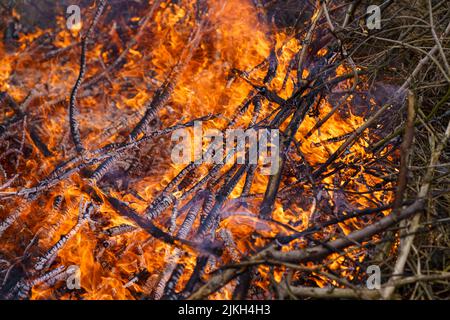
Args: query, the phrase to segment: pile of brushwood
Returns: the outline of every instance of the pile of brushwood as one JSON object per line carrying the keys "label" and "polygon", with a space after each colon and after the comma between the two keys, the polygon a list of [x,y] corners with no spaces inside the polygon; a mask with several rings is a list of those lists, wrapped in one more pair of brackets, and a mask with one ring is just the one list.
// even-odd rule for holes
{"label": "pile of brushwood", "polygon": [[[77,102],[82,92],[87,95],[121,67],[127,53],[135,43],[133,39],[116,61],[96,76],[86,80],[86,51],[92,42],[106,40],[94,33],[108,4],[107,0],[99,0],[81,42],[79,77],[67,96],[68,125],[65,157],[47,177],[28,188],[20,188],[20,170],[15,171],[26,154],[27,144],[33,144],[45,158],[53,154],[33,129],[33,100],[46,95],[36,88],[21,102],[15,101],[7,91],[1,93],[1,103],[14,111],[3,116],[0,125],[0,146],[6,155],[1,157],[0,197],[2,208],[9,200],[20,198],[16,210],[1,213],[0,236],[12,229],[27,206],[32,205],[58,184],[75,175],[88,179],[93,187],[83,189],[90,198],[80,202],[80,214],[74,227],[51,247],[34,254],[35,237],[24,240],[24,256],[13,259],[3,252],[0,258],[0,298],[29,298],[31,286],[60,279],[62,268],[52,268],[54,260],[60,250],[85,222],[102,221],[95,209],[105,200],[115,211],[129,220],[131,224],[96,233],[102,236],[132,232],[137,228],[145,230],[150,236],[178,248],[151,293],[143,298],[192,299],[206,298],[233,281],[237,283],[233,292],[233,298],[257,298],[258,265],[268,265],[272,273],[270,293],[262,292],[264,298],[286,298],[449,299],[449,288],[450,154],[448,144],[450,132],[450,3],[446,0],[379,1],[381,29],[370,29],[367,23],[374,13],[366,13],[371,1],[350,1],[324,0],[301,7],[311,14],[304,20],[297,1],[252,1],[260,16],[275,27],[293,30],[303,39],[303,45],[291,62],[288,71],[295,69],[298,74],[292,96],[285,100],[268,88],[277,71],[277,53],[274,47],[269,56],[256,67],[267,71],[262,83],[254,84],[246,70],[233,70],[233,78],[250,83],[253,88],[223,129],[232,128],[246,111],[253,110],[253,119],[245,128],[280,128],[282,123],[289,123],[281,136],[281,170],[269,177],[265,192],[259,195],[249,194],[255,173],[255,166],[249,163],[235,164],[224,173],[222,165],[212,165],[202,178],[197,175],[199,164],[191,162],[149,203],[143,215],[136,212],[125,202],[112,195],[112,191],[123,192],[127,187],[113,185],[111,172],[120,161],[132,157],[143,160],[138,148],[180,128],[193,126],[194,120],[208,121],[220,115],[206,114],[202,117],[156,129],[154,125],[160,111],[167,106],[181,74],[190,61],[208,29],[208,1],[197,1],[188,42],[164,82],[158,84],[144,110],[125,131],[124,139],[93,150],[85,144],[79,122],[80,111]],[[367,150],[374,159],[362,159],[358,165],[375,172],[386,165],[382,183],[369,192],[377,193],[393,183],[395,196],[392,202],[380,207],[338,215],[346,203],[336,195],[334,208],[317,205],[317,211],[330,210],[336,214],[329,219],[316,220],[301,233],[291,226],[282,224],[288,232],[271,239],[259,250],[240,257],[231,235],[224,230],[216,236],[215,232],[224,216],[223,209],[239,181],[246,177],[241,197],[232,201],[243,203],[259,196],[258,220],[281,224],[273,218],[275,199],[288,199],[300,189],[280,190],[280,183],[294,177],[316,192],[326,176],[355,168],[341,160],[367,129],[374,135]],[[294,161],[290,156],[297,150],[294,136],[305,117],[314,113],[322,98],[339,100],[331,91],[348,78],[355,84],[344,93],[355,101],[357,87],[362,79],[365,83],[363,97],[383,97],[365,118],[364,124],[346,136],[340,137],[343,144],[323,163],[311,167],[304,159]],[[369,252],[363,266],[352,260],[362,270],[373,264],[381,269],[381,284],[374,289],[342,278],[320,264],[332,254],[348,254],[352,248],[361,249],[361,242]],[[373,222],[344,236],[340,235],[315,237],[329,227],[356,217],[363,219],[372,215],[377,217]],[[181,292],[174,290],[185,270],[185,265],[176,262],[185,251],[198,253],[194,270]],[[307,275],[317,274],[338,286],[332,290],[311,285],[308,281],[298,281],[301,272]],[[32,22],[18,21],[2,21],[3,41],[14,41],[16,25]],[[205,271],[224,251],[233,263],[224,264],[205,277]],[[262,120],[258,113],[263,100],[274,106],[274,113]],[[2,17],[24,3],[1,4]],[[160,1],[155,1],[147,10],[143,24],[149,22]],[[279,248],[301,238],[307,245],[284,250]],[[282,266],[285,271],[281,281],[274,281],[273,268]],[[341,104],[336,103],[336,107],[311,130],[317,131]],[[393,167],[386,159],[389,154],[398,154],[398,160]],[[349,73],[338,76],[335,69],[344,64]],[[30,134],[26,137],[18,123],[26,123]],[[324,57],[316,53],[325,46],[329,49]],[[310,270],[306,267],[307,262],[316,262],[316,267]],[[181,225],[176,225],[177,218],[185,214]],[[386,217],[379,213],[387,209],[392,210]],[[172,211],[168,218],[160,219],[166,211]],[[307,66],[310,76],[301,78]],[[12,186],[18,191],[6,191]]]}

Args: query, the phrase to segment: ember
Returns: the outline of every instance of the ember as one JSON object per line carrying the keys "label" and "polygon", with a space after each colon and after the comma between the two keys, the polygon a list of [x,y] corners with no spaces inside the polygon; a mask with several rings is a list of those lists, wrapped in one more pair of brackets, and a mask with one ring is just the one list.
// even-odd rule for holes
{"label": "ember", "polygon": [[[41,8],[38,15],[27,2],[0,9],[13,14],[2,22],[0,81],[0,299],[271,299],[301,297],[362,298],[391,298],[397,285],[397,278],[386,273],[381,286],[368,270],[398,256],[392,275],[402,274],[405,267],[405,243],[404,231],[394,228],[401,220],[412,221],[426,208],[433,170],[437,169],[450,132],[440,133],[425,123],[433,117],[418,108],[420,90],[413,81],[436,59],[442,59],[442,71],[448,68],[445,45],[450,29],[450,22],[437,6],[434,15],[446,24],[432,31],[437,43],[425,44],[415,54],[424,54],[407,77],[393,76],[389,47],[377,52],[365,40],[388,41],[362,24],[367,15],[365,6],[338,1],[192,0],[169,1],[161,0],[137,1],[80,0],[73,3],[62,2]],[[424,176],[414,188],[419,190],[416,197],[407,187],[415,134],[422,129],[435,136]],[[182,313],[210,315],[212,310],[186,306]],[[364,60],[367,52],[376,56],[383,66],[374,66]],[[392,0],[379,11],[391,15]],[[448,273],[442,272],[429,280],[448,279]],[[365,285],[373,278],[375,291]],[[229,132],[238,132],[237,137],[228,138]],[[189,143],[178,143],[181,135]],[[75,17],[81,7],[81,20]],[[249,132],[257,133],[252,141]]]}

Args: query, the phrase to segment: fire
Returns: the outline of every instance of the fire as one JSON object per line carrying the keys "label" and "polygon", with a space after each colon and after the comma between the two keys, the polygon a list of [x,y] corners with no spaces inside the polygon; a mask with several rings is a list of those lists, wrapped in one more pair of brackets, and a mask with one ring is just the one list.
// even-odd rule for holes
{"label": "fire", "polygon": [[[250,0],[208,1],[208,10],[196,18],[196,1],[185,0],[176,2],[149,1],[148,7],[158,4],[139,41],[130,47],[118,71],[106,69],[126,46],[117,31],[99,23],[100,32],[94,36],[87,53],[88,68],[85,83],[104,71],[104,82],[85,87],[78,97],[80,113],[79,120],[84,145],[93,151],[114,142],[126,142],[130,130],[145,113],[145,106],[161,85],[171,77],[174,87],[169,101],[150,125],[155,130],[211,114],[221,115],[204,123],[205,128],[224,129],[228,121],[239,112],[239,108],[258,86],[265,86],[282,99],[288,99],[296,90],[297,69],[289,67],[302,47],[302,40],[271,22],[260,18]],[[25,248],[18,246],[12,249],[20,224],[26,221],[27,235],[38,234],[39,256],[54,245],[78,223],[81,203],[95,202],[95,212],[58,251],[50,268],[78,266],[81,277],[79,290],[72,291],[36,283],[31,289],[31,299],[132,299],[156,293],[161,274],[171,262],[184,268],[174,291],[184,288],[194,271],[199,253],[192,248],[174,246],[151,236],[140,228],[111,237],[106,232],[109,228],[136,224],[119,213],[107,200],[114,196],[142,216],[148,206],[184,167],[170,164],[168,137],[158,137],[130,152],[140,159],[121,159],[116,166],[131,170],[128,178],[118,169],[109,173],[107,186],[89,181],[89,167],[75,171],[40,195],[37,200],[24,200],[27,208],[20,213],[20,219],[4,232],[0,250],[13,256]],[[78,32],[66,30],[64,17],[58,17],[56,30],[37,30],[31,34],[20,34],[17,48],[9,52],[1,43],[0,90],[9,93],[15,101],[25,101],[28,88],[37,88],[36,108],[29,111],[28,120],[37,119],[39,137],[52,154],[44,156],[26,128],[26,143],[33,145],[25,161],[18,160],[17,172],[21,175],[20,182],[0,190],[3,194],[16,192],[35,185],[50,175],[57,165],[76,155],[71,147],[67,108],[68,95],[77,77],[79,58],[78,43],[88,23],[79,26]],[[258,219],[258,208],[268,183],[268,177],[256,173],[245,206],[231,202],[242,195],[246,177],[241,177],[230,195],[230,201],[222,211],[225,216],[218,226],[216,235],[231,248],[207,264],[207,270],[214,272],[221,264],[234,263],[266,244],[266,239],[303,230],[316,221],[320,202],[339,202],[344,212],[390,202],[392,192],[379,191],[368,197],[358,196],[382,180],[365,171],[362,163],[374,156],[366,151],[371,139],[367,130],[340,161],[350,164],[359,159],[345,174],[332,174],[322,179],[317,191],[294,176],[281,182],[281,193],[298,186],[304,193],[289,206],[276,198],[271,221]],[[313,126],[328,115],[338,103],[349,106],[353,101],[350,94],[342,101],[333,101],[326,97],[316,101],[314,110],[306,115],[294,137],[296,146],[304,156],[303,160],[296,156],[288,161],[303,161],[316,168],[325,162],[339,147],[348,135],[365,122],[364,117],[353,113],[349,107],[346,113],[335,113],[316,131]],[[267,86],[264,81],[268,66],[263,63],[271,53],[275,53],[278,64],[276,73]],[[53,55],[42,49],[31,53],[34,42],[43,38],[45,34],[52,34]],[[167,233],[176,234],[169,228],[173,209],[167,209],[154,223]],[[360,228],[366,223],[355,218],[338,224],[343,235]],[[330,256],[330,268],[351,277],[343,258]],[[270,283],[270,267],[260,266],[258,285],[263,291]],[[277,108],[273,102],[263,99],[258,120],[268,117]],[[253,120],[252,108],[245,109],[237,119],[236,127],[248,125]],[[13,212],[19,200],[2,201],[2,221]],[[236,283],[231,282],[212,297],[230,299]],[[170,193],[182,207],[190,199],[182,199],[184,190],[175,190]],[[129,22],[138,26],[125,37],[131,39],[145,17],[133,16]],[[192,179],[200,181],[211,169],[201,165]],[[319,287],[329,284],[329,280],[319,275],[312,278]],[[278,266],[274,272],[274,280],[280,282],[285,269]],[[200,224],[198,218],[185,237],[192,238]],[[348,65],[336,69],[337,76],[353,72]],[[327,48],[321,48],[314,55],[322,59],[329,53]],[[352,80],[345,80],[338,87],[343,91],[353,85]],[[185,212],[174,219],[175,225],[180,226],[186,217]],[[338,190],[344,185],[355,194],[345,195]],[[12,73],[17,73],[20,84],[9,82]],[[304,246],[304,241],[300,239],[292,242],[290,246]],[[301,75],[306,80],[313,70],[305,69]],[[292,117],[288,117],[280,127],[284,130]],[[229,169],[229,165],[219,170],[218,177]],[[354,252],[351,257],[360,257],[364,253]]]}

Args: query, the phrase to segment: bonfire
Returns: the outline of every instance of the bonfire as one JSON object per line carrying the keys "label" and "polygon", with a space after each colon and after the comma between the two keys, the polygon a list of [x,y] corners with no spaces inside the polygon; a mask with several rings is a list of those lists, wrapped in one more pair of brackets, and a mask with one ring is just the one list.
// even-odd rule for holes
{"label": "bonfire", "polygon": [[117,1],[113,0],[54,1],[1,3],[0,83],[0,299],[322,299],[448,299],[449,151],[447,147],[450,91],[449,43],[450,23],[448,1],[428,1],[412,6],[406,1],[386,1],[375,6],[366,1],[168,0]]}

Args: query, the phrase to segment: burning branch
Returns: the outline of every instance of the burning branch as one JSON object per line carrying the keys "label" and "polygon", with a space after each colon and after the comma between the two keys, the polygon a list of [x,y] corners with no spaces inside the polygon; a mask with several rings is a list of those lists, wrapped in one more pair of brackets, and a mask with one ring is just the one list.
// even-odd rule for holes
{"label": "burning branch", "polygon": [[76,118],[79,114],[79,111],[77,106],[76,97],[79,89],[83,81],[86,71],[86,58],[87,44],[90,38],[91,34],[101,15],[106,5],[106,0],[100,0],[97,10],[91,23],[86,33],[83,37],[81,43],[81,48],[80,67],[79,74],[71,93],[70,98],[69,106],[70,128],[71,135],[77,151],[78,153],[82,153],[84,150],[81,139],[79,124]]}

